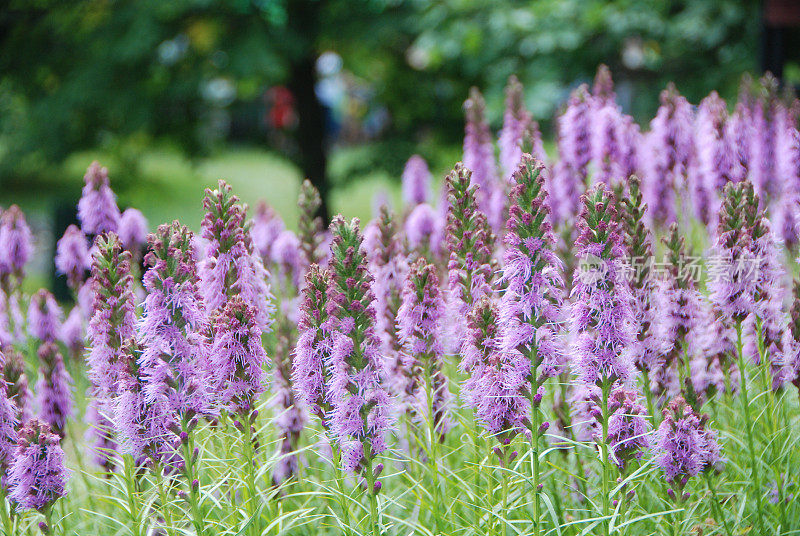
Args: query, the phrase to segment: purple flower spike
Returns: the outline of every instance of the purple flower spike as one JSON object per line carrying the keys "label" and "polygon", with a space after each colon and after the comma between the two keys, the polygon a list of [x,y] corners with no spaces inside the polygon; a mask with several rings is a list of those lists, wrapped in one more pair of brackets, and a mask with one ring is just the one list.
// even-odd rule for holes
{"label": "purple flower spike", "polygon": [[218,189],[213,190],[207,189],[204,204],[206,214],[202,223],[202,237],[208,242],[206,257],[199,267],[201,283],[200,287],[208,313],[219,312],[223,310],[227,302],[234,296],[240,296],[253,312],[256,324],[261,331],[268,331],[274,309],[267,281],[269,277],[260,258],[254,254],[251,236],[245,224],[245,209],[236,196],[232,194],[230,186],[223,181],[219,181]]}
{"label": "purple flower spike", "polygon": [[500,162],[505,176],[508,180],[516,170],[525,151],[530,151],[535,157],[541,161],[546,157],[538,125],[524,105],[523,86],[513,74],[509,79],[505,91],[505,110],[503,118],[503,126],[499,136],[498,143],[500,150]]}
{"label": "purple flower spike", "polygon": [[678,490],[682,490],[689,478],[698,474],[705,469],[712,469],[721,462],[720,448],[714,432],[705,428],[707,416],[698,416],[694,411],[681,397],[677,397],[663,410],[664,418],[656,433],[655,444],[655,461],[664,473],[666,481]]}
{"label": "purple flower spike", "polygon": [[342,463],[345,470],[353,471],[360,467],[366,469],[371,463],[372,458],[386,449],[385,436],[392,428],[392,405],[388,394],[381,383],[381,362],[378,339],[375,333],[374,297],[372,293],[372,277],[368,271],[357,219],[348,223],[338,215],[330,225],[333,236],[331,268],[332,272],[332,284],[328,289],[328,311],[334,322],[330,360],[332,372],[330,381],[331,427],[342,449]]}
{"label": "purple flower spike", "polygon": [[298,206],[300,210],[300,217],[298,223],[298,233],[307,264],[321,264],[328,254],[323,245],[326,232],[321,218],[318,214],[322,206],[322,198],[317,190],[307,178],[302,184],[298,202]]}
{"label": "purple flower spike", "polygon": [[120,218],[120,212],[116,202],[116,197],[109,184],[108,170],[95,161],[89,167],[84,177],[85,184],[78,205],[78,216],[83,232],[88,235],[99,235],[106,232],[117,232]]}
{"label": "purple flower spike", "polygon": [[5,353],[3,369],[3,379],[7,387],[7,396],[16,408],[17,418],[19,422],[25,422],[32,416],[32,395],[29,387],[29,383],[25,371],[25,360],[23,355],[15,350],[11,349]]}
{"label": "purple flower spike", "polygon": [[648,155],[646,159],[647,171],[645,175],[644,190],[653,220],[660,225],[672,223],[676,220],[676,194],[680,192],[685,194],[688,188],[686,180],[694,146],[693,129],[693,119],[691,106],[686,99],[678,94],[674,86],[670,84],[661,94],[661,105],[656,116],[651,122],[651,130],[647,138]]}
{"label": "purple flower spike", "polygon": [[425,257],[435,259],[440,257],[443,244],[444,224],[438,212],[428,204],[418,204],[409,214],[404,226],[404,231],[410,251],[414,251]]}
{"label": "purple flower spike", "polygon": [[134,208],[128,208],[122,213],[120,218],[117,232],[122,244],[125,249],[132,251],[137,251],[146,243],[148,231],[148,223],[141,211]]}
{"label": "purple flower spike", "polygon": [[263,367],[268,364],[269,360],[261,343],[261,330],[256,320],[256,312],[240,296],[235,296],[214,319],[213,324],[214,337],[210,355],[210,363],[221,404],[232,413],[248,413],[258,397],[266,389],[266,375]]}
{"label": "purple flower spike", "polygon": [[306,406],[326,424],[326,416],[330,410],[328,393],[330,376],[329,361],[331,346],[327,301],[327,290],[332,284],[330,271],[313,264],[307,273],[303,293],[300,321],[298,327],[299,335],[292,364],[292,383],[296,393]]}
{"label": "purple flower spike", "polygon": [[280,234],[285,229],[285,225],[283,221],[273,208],[262,201],[257,206],[250,231],[254,250],[259,254],[265,263],[271,259],[271,249],[274,242]]}
{"label": "purple flower spike", "polygon": [[464,105],[466,116],[466,123],[463,153],[463,162],[465,167],[472,171],[471,182],[478,186],[476,197],[479,208],[486,216],[492,230],[497,233],[502,228],[505,199],[504,187],[497,175],[497,171],[491,132],[485,117],[485,103],[483,97],[476,88],[471,88],[469,98]]}
{"label": "purple flower spike", "polygon": [[639,393],[628,389],[623,386],[618,386],[612,391],[609,403],[609,409],[612,413],[609,417],[607,441],[611,449],[614,463],[624,472],[627,465],[632,459],[640,459],[646,450],[650,447],[649,436],[651,429],[646,408],[641,404]]}
{"label": "purple flower spike", "polygon": [[716,92],[713,92],[700,103],[695,123],[695,137],[697,141],[696,164],[696,172],[699,176],[695,180],[693,196],[696,216],[712,230],[716,227],[716,218],[719,208],[719,194],[727,183],[734,180],[735,154],[729,148],[733,144],[726,105]]}
{"label": "purple flower spike", "polygon": [[[24,276],[24,267],[31,258],[33,251],[33,237],[24,215],[17,205],[13,205],[4,211],[0,217],[0,282],[7,295],[15,284],[19,284]],[[10,281],[13,276],[14,282]]]}
{"label": "purple flower spike", "polygon": [[611,385],[617,380],[628,382],[633,378],[635,371],[628,347],[633,341],[635,336],[632,295],[624,269],[625,250],[613,195],[600,185],[583,196],[582,212],[577,224],[578,236],[576,242],[579,252],[581,264],[576,272],[572,294],[571,330],[574,334],[573,351],[573,366],[580,380],[589,385]]}
{"label": "purple flower spike", "polygon": [[8,472],[9,499],[25,510],[40,510],[51,505],[58,499],[66,495],[66,485],[70,475],[64,464],[64,453],[60,445],[60,438],[51,432],[48,426],[34,419],[26,424],[19,432],[19,440],[13,462]]}
{"label": "purple flower spike", "polygon": [[68,284],[75,291],[82,285],[91,266],[91,258],[87,239],[83,232],[75,225],[70,225],[65,231],[64,235],[58,242],[56,247],[55,264],[57,272],[66,276]]}
{"label": "purple flower spike", "polygon": [[401,289],[409,268],[406,256],[396,230],[397,225],[394,215],[387,206],[383,205],[380,210],[378,221],[370,226],[374,239],[374,245],[368,246],[365,232],[364,246],[369,256],[369,269],[374,276],[373,291],[375,296],[376,330],[381,342],[381,352],[384,358],[384,370],[394,394],[401,397],[405,390],[405,379],[403,359],[400,351],[401,347],[396,328],[396,320],[401,301]]}
{"label": "purple flower spike", "polygon": [[159,226],[157,232],[148,236],[149,251],[144,260],[148,268],[143,278],[143,285],[148,294],[143,305],[143,315],[138,326],[139,339],[143,347],[140,363],[144,384],[144,394],[147,401],[166,403],[170,411],[189,419],[195,414],[205,414],[211,411],[213,398],[208,385],[208,379],[212,372],[208,362],[208,344],[205,337],[208,327],[208,321],[200,294],[196,263],[192,255],[193,233],[177,222]]}
{"label": "purple flower spike", "polygon": [[[447,378],[443,370],[443,319],[445,307],[435,267],[420,258],[411,268],[403,286],[402,301],[397,317],[397,326],[399,339],[402,344],[402,358],[407,381],[404,393],[409,408],[420,421],[432,423],[439,440],[443,440],[445,434],[451,426],[449,415],[451,399]],[[431,407],[434,414],[428,414]]]}
{"label": "purple flower spike", "polygon": [[58,338],[69,349],[71,358],[79,358],[85,347],[85,322],[83,314],[79,306],[75,305],[60,328]]}
{"label": "purple flower spike", "polygon": [[113,234],[98,236],[95,242],[96,251],[92,267],[92,279],[94,286],[94,296],[93,311],[88,328],[88,337],[91,343],[87,359],[90,381],[99,388],[100,397],[110,397],[116,392],[118,379],[123,367],[124,341],[135,338],[135,299],[133,293],[133,281],[130,271],[130,253],[123,250],[119,239]]}
{"label": "purple flower spike", "polygon": [[525,395],[525,390],[530,388],[530,383],[527,379],[530,373],[530,362],[504,350],[500,332],[500,316],[497,308],[488,297],[483,297],[475,305],[469,315],[468,322],[468,333],[462,349],[464,359],[472,363],[470,376],[466,381],[463,388],[465,400],[474,408],[477,419],[490,435],[495,436],[501,445],[519,433],[523,433],[529,425],[530,401]]}
{"label": "purple flower spike", "polygon": [[60,327],[62,320],[62,310],[58,305],[53,295],[45,289],[40,289],[31,298],[28,311],[28,330],[31,335],[41,341],[55,341],[58,337]]}
{"label": "purple flower spike", "polygon": [[57,347],[51,342],[47,342],[38,349],[38,356],[41,364],[40,377],[36,385],[37,406],[39,410],[39,418],[45,423],[49,425],[53,432],[63,438],[65,433],[66,420],[73,416],[72,379],[66,369],[64,363],[63,358]]}
{"label": "purple flower spike", "polygon": [[412,155],[406,163],[402,176],[402,185],[403,201],[407,206],[412,207],[424,203],[428,203],[431,199],[431,174],[425,161],[420,155]]}
{"label": "purple flower spike", "polygon": [[7,488],[7,471],[14,459],[18,435],[17,429],[19,422],[17,408],[14,403],[8,396],[8,389],[4,381],[0,381],[0,476],[0,484],[3,488]]}
{"label": "purple flower spike", "polygon": [[[451,340],[457,350],[466,333],[466,318],[473,304],[482,297],[491,295],[492,280],[491,255],[492,235],[484,214],[477,208],[476,189],[471,183],[471,172],[458,163],[447,177],[448,199],[449,210],[447,216],[447,241],[450,254],[448,265],[448,283],[450,316],[453,320]],[[471,363],[462,357],[461,369],[466,372],[470,371]]]}
{"label": "purple flower spike", "polygon": [[512,178],[514,185],[511,195],[512,204],[504,241],[506,246],[502,278],[505,288],[500,305],[500,319],[502,327],[505,351],[529,361],[529,372],[525,379],[531,383],[530,392],[537,392],[546,379],[562,372],[566,365],[563,348],[557,335],[564,290],[561,262],[554,253],[555,241],[551,226],[546,192],[544,188],[544,167],[526,153]]}
{"label": "purple flower spike", "polygon": [[[647,205],[643,203],[639,179],[635,175],[628,178],[628,195],[621,199],[621,225],[624,232],[625,244],[631,259],[632,266],[636,268],[631,283],[634,302],[634,311],[638,326],[636,339],[631,348],[632,356],[638,369],[650,377],[662,367],[665,353],[669,350],[669,341],[666,335],[666,323],[661,313],[664,309],[665,283],[661,278],[656,278],[651,269],[654,258],[652,251],[652,235],[645,223]],[[645,385],[645,389],[649,389],[650,385]]]}

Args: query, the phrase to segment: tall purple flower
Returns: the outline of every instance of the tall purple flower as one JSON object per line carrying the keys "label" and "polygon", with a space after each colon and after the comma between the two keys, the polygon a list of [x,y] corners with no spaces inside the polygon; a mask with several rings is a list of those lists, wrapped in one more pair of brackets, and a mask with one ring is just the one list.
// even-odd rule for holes
{"label": "tall purple flower", "polygon": [[420,155],[412,155],[406,163],[402,176],[402,195],[404,203],[410,208],[420,204],[430,202],[432,196],[431,191],[431,175],[426,162]]}
{"label": "tall purple flower", "polygon": [[468,330],[462,346],[463,359],[472,363],[470,375],[463,387],[463,395],[466,402],[474,408],[477,421],[503,445],[507,445],[514,436],[527,430],[530,425],[530,397],[526,395],[526,389],[530,389],[530,384],[525,380],[530,371],[530,363],[518,355],[504,351],[500,323],[500,314],[497,307],[487,295],[476,302],[468,315]]}
{"label": "tall purple flower", "polygon": [[[448,195],[447,234],[447,242],[450,254],[448,265],[448,277],[449,305],[453,321],[451,337],[451,344],[457,350],[466,333],[466,318],[473,304],[482,297],[492,295],[492,258],[491,247],[492,235],[484,214],[478,209],[476,199],[476,188],[470,185],[471,173],[460,164],[457,164],[447,178]],[[472,363],[462,356],[461,368],[467,372],[471,369]]]}
{"label": "tall purple flower", "polygon": [[624,130],[627,126],[624,121],[622,112],[613,100],[595,104],[595,109],[593,113],[592,140],[592,157],[593,167],[592,182],[602,182],[607,185],[615,185],[628,178],[623,175],[622,156]]}
{"label": "tall purple flower", "polygon": [[137,253],[147,241],[148,227],[147,221],[143,214],[138,209],[132,208],[127,208],[121,215],[119,220],[117,233],[124,248]]}
{"label": "tall purple flower", "polygon": [[3,366],[3,379],[7,388],[7,396],[16,408],[16,414],[19,422],[25,422],[32,416],[32,396],[29,386],[28,378],[25,373],[25,363],[24,356],[16,350],[11,349],[6,351],[4,355]]}
{"label": "tall purple flower", "polygon": [[116,202],[116,197],[109,184],[107,168],[101,166],[98,162],[94,161],[89,167],[84,177],[85,184],[78,205],[78,216],[83,232],[88,235],[99,235],[106,232],[117,232],[120,218],[120,212]]}
{"label": "tall purple flower", "polygon": [[24,425],[19,433],[19,438],[13,462],[9,470],[8,479],[10,490],[9,499],[25,510],[44,510],[67,493],[66,486],[70,476],[64,462],[64,453],[60,445],[60,438],[51,432],[48,426],[34,419]]}
{"label": "tall purple flower", "polygon": [[752,164],[752,150],[751,148],[754,136],[753,125],[749,108],[745,103],[739,101],[736,105],[727,123],[726,134],[731,141],[733,162],[731,172],[731,182],[739,182],[748,178]]}
{"label": "tall purple flower", "polygon": [[91,256],[89,252],[89,247],[87,239],[83,232],[75,225],[70,225],[65,231],[63,237],[57,242],[55,260],[56,269],[58,273],[66,276],[68,284],[73,290],[77,290],[83,283],[91,266]]}
{"label": "tall purple flower", "polygon": [[505,199],[504,187],[497,174],[497,169],[491,132],[485,117],[485,103],[483,97],[476,88],[471,88],[469,98],[465,103],[466,121],[463,156],[464,167],[472,171],[471,181],[479,187],[476,193],[476,198],[479,208],[486,216],[490,226],[494,232],[498,232],[502,228]]}
{"label": "tall purple flower", "polygon": [[337,216],[330,225],[334,237],[332,245],[332,284],[328,289],[328,311],[335,323],[332,339],[330,362],[332,373],[330,381],[331,427],[341,447],[343,469],[352,471],[360,468],[370,483],[374,477],[371,473],[372,458],[386,449],[386,435],[392,428],[392,403],[380,380],[381,365],[378,339],[375,333],[374,296],[372,292],[372,277],[367,268],[357,219],[347,223],[341,216]]}
{"label": "tall purple flower", "polygon": [[75,305],[68,315],[66,320],[61,324],[58,335],[58,338],[70,352],[69,357],[73,359],[79,358],[85,348],[85,325],[84,316],[79,306]]}
{"label": "tall purple flower", "polygon": [[213,342],[210,354],[210,363],[220,403],[232,413],[247,414],[255,409],[257,398],[266,388],[266,375],[263,367],[270,362],[261,343],[262,332],[256,320],[256,311],[239,296],[234,296],[213,319]]}
{"label": "tall purple flower", "polygon": [[[703,298],[697,288],[697,282],[699,266],[693,262],[686,252],[684,237],[679,232],[677,224],[673,223],[670,227],[666,236],[662,239],[667,249],[666,287],[663,292],[666,299],[665,306],[660,313],[665,322],[668,349],[665,354],[665,360],[656,379],[661,385],[661,391],[666,390],[669,395],[676,395],[675,389],[681,388],[676,380],[683,377],[687,390],[692,386],[688,372],[690,356],[700,352],[704,341],[701,322],[703,321]],[[690,402],[694,402],[694,394],[686,393]]]}
{"label": "tall purple flower", "polygon": [[650,389],[649,381],[663,365],[664,355],[669,349],[669,341],[666,335],[666,324],[663,319],[665,288],[664,280],[656,277],[651,269],[654,258],[652,250],[652,235],[645,223],[647,206],[642,200],[639,177],[631,176],[628,180],[628,195],[621,199],[620,221],[633,272],[631,282],[634,304],[634,317],[638,323],[637,336],[631,348],[633,360],[637,367],[644,375],[646,380],[644,388]]}
{"label": "tall purple flower", "polygon": [[143,381],[142,370],[138,363],[141,359],[141,347],[135,340],[126,340],[122,349],[116,392],[113,399],[105,406],[110,406],[112,423],[120,441],[120,453],[131,455],[135,460],[145,457],[155,460],[169,461],[176,450],[171,431],[175,424],[174,416],[170,411],[163,396],[149,401],[144,391],[147,385]]}
{"label": "tall purple flower", "polygon": [[0,476],[0,484],[3,488],[7,488],[7,471],[14,459],[18,434],[17,429],[19,420],[17,408],[12,400],[8,397],[8,389],[5,381],[0,381]]}
{"label": "tall purple flower", "polygon": [[295,392],[305,405],[327,425],[327,416],[330,410],[330,400],[329,396],[331,336],[328,312],[328,302],[327,289],[332,286],[331,274],[327,269],[323,269],[316,265],[312,265],[307,273],[302,293],[301,313],[298,327],[299,335],[292,364],[292,384]]}
{"label": "tall purple flower", "polygon": [[644,453],[650,446],[649,435],[651,429],[648,419],[648,411],[641,403],[641,395],[636,391],[619,386],[611,393],[611,398],[609,402],[609,413],[607,439],[614,462],[621,471],[625,471],[628,463],[633,459],[640,459]]}
{"label": "tall purple flower", "polygon": [[262,201],[257,206],[255,215],[250,229],[250,233],[254,250],[259,254],[265,263],[271,258],[271,249],[274,242],[281,232],[285,230],[285,225],[282,219],[271,206]]}
{"label": "tall purple flower", "polygon": [[262,331],[268,331],[273,310],[268,283],[268,275],[260,258],[254,254],[251,236],[245,223],[245,208],[232,193],[229,185],[220,179],[217,190],[207,189],[204,201],[206,213],[202,223],[202,237],[207,240],[206,257],[199,267],[201,283],[200,287],[208,313],[219,312],[223,310],[227,302],[235,296],[240,296],[251,310],[258,328]]}
{"label": "tall purple flower", "polygon": [[726,105],[716,92],[713,92],[701,102],[695,120],[695,136],[697,147],[695,172],[698,176],[694,181],[694,190],[692,194],[696,216],[712,230],[716,224],[715,218],[719,208],[719,194],[726,184],[734,179],[735,156],[730,149],[732,142]]}
{"label": "tall purple flower", "polygon": [[422,421],[430,423],[440,441],[451,425],[449,417],[451,398],[447,378],[443,369],[443,318],[445,311],[445,305],[435,267],[421,257],[412,266],[403,285],[402,302],[397,314],[397,327],[399,340],[402,345],[402,358],[407,382],[404,394],[405,401],[415,416]]}
{"label": "tall purple flower", "polygon": [[503,126],[499,135],[498,144],[500,151],[500,161],[505,177],[510,178],[517,168],[525,150],[530,151],[539,161],[544,161],[546,155],[543,147],[538,125],[524,105],[523,86],[513,74],[509,79],[505,91],[505,109],[503,119]]}
{"label": "tall purple flower", "polygon": [[322,219],[318,214],[322,206],[322,198],[317,190],[307,178],[302,184],[297,206],[300,210],[300,217],[298,221],[298,234],[305,257],[307,265],[318,264],[328,256],[323,244],[326,232],[323,225]]}
{"label": "tall purple flower", "polygon": [[[720,447],[713,431],[706,429],[707,415],[700,416],[680,397],[676,397],[663,411],[664,419],[656,432],[655,445],[655,462],[663,472],[667,482],[673,486],[679,494],[689,479],[707,468],[713,468],[721,462]],[[688,494],[681,494],[680,499],[688,498]]]}
{"label": "tall purple flower", "polygon": [[444,223],[441,219],[439,214],[434,208],[427,204],[418,204],[411,212],[405,221],[404,232],[408,245],[408,249],[428,258],[435,259],[441,256],[444,238]]}
{"label": "tall purple flower", "polygon": [[572,294],[571,329],[574,335],[573,352],[573,366],[580,380],[587,384],[610,387],[617,379],[624,383],[634,378],[635,370],[628,347],[633,342],[635,334],[632,297],[629,283],[625,276],[624,265],[625,250],[613,194],[608,191],[601,184],[583,196],[583,205],[577,226],[579,234],[576,243],[580,253],[581,265],[576,273]]}
{"label": "tall purple flower", "polygon": [[94,289],[93,313],[87,330],[90,343],[90,349],[86,357],[89,368],[88,377],[99,390],[98,394],[102,397],[110,397],[116,392],[118,379],[123,367],[124,341],[134,338],[136,333],[135,300],[133,293],[133,281],[130,271],[130,252],[123,250],[117,235],[112,234],[97,236],[92,269],[92,278]]}
{"label": "tall purple flower", "polygon": [[38,357],[41,365],[39,379],[36,385],[36,394],[38,411],[40,420],[49,425],[53,432],[63,438],[65,433],[66,420],[73,416],[72,379],[67,371],[61,354],[53,342],[46,342],[38,349]]}
{"label": "tall purple flower", "polygon": [[751,169],[751,178],[757,194],[765,206],[769,206],[779,193],[780,187],[780,179],[777,174],[776,163],[776,145],[778,130],[778,118],[781,113],[782,106],[778,97],[778,79],[768,74],[759,80],[759,92],[751,109],[754,135],[751,147],[752,164]]}
{"label": "tall purple flower", "polygon": [[505,287],[500,303],[500,323],[503,340],[503,357],[506,374],[520,374],[512,382],[519,386],[517,396],[528,396],[532,412],[530,426],[534,444],[538,443],[548,425],[542,423],[540,409],[545,380],[562,373],[566,365],[564,351],[558,333],[564,289],[561,263],[554,253],[555,239],[552,231],[544,182],[543,166],[528,154],[524,154],[518,167],[512,177],[511,208],[504,241],[506,246],[501,281]]}
{"label": "tall purple flower", "polygon": [[40,289],[31,298],[28,310],[28,330],[31,335],[41,341],[55,341],[58,337],[60,327],[62,320],[62,310],[58,305],[53,295],[45,289]]}
{"label": "tall purple flower", "polygon": [[651,216],[657,224],[672,223],[676,218],[676,194],[681,194],[685,199],[688,186],[686,179],[694,148],[693,129],[693,119],[691,106],[686,99],[678,94],[674,86],[670,84],[661,94],[661,105],[650,125],[651,130],[647,137],[649,153],[646,159],[648,165],[644,191],[652,212]]}
{"label": "tall purple flower", "polygon": [[10,294],[21,282],[24,276],[24,269],[33,252],[33,236],[22,211],[17,205],[13,205],[1,213],[0,219],[0,283],[6,294]]}
{"label": "tall purple flower", "polygon": [[778,181],[778,197],[773,204],[771,219],[774,223],[775,232],[783,238],[783,242],[789,247],[796,246],[800,240],[800,216],[797,212],[797,208],[800,204],[800,133],[796,127],[797,121],[795,114],[783,107],[778,119],[776,138],[776,174],[782,179]]}
{"label": "tall purple flower", "polygon": [[208,384],[209,377],[212,373],[208,361],[208,345],[206,341],[208,322],[200,293],[196,266],[192,253],[193,233],[177,222],[159,226],[158,230],[148,237],[149,252],[144,258],[147,269],[142,282],[147,293],[143,306],[143,315],[138,324],[138,334],[143,350],[139,359],[144,385],[143,390],[146,401],[153,403],[166,404],[170,412],[184,425],[196,415],[211,412],[212,399]]}
{"label": "tall purple flower", "polygon": [[285,298],[295,294],[301,283],[307,266],[301,243],[296,234],[290,230],[285,230],[278,235],[272,245],[271,252],[271,263],[277,273],[272,273],[274,280],[278,281],[280,288],[278,289]]}
{"label": "tall purple flower", "polygon": [[375,246],[367,247],[367,240],[365,235],[365,246],[369,256],[369,267],[374,277],[373,290],[375,297],[376,330],[381,343],[381,353],[383,357],[385,373],[395,394],[399,396],[404,392],[403,358],[400,351],[402,346],[397,335],[396,320],[401,301],[401,289],[409,268],[400,239],[396,231],[396,218],[387,205],[382,205],[378,220],[374,227],[375,237]]}
{"label": "tall purple flower", "polygon": [[558,118],[558,150],[560,158],[566,168],[565,172],[570,183],[581,184],[586,184],[588,173],[588,167],[592,157],[591,142],[591,99],[587,86],[582,85],[571,93],[564,113]]}

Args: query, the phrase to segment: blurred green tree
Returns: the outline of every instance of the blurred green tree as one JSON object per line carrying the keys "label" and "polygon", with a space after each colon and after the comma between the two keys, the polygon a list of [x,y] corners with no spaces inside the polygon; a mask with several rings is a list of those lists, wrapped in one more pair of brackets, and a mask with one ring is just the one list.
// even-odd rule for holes
{"label": "blurred green tree", "polygon": [[[437,142],[458,143],[462,134],[462,103],[470,86],[477,85],[486,92],[490,118],[496,125],[501,118],[502,90],[508,76],[515,72],[525,85],[527,105],[540,120],[550,120],[571,87],[590,79],[598,63],[608,63],[619,83],[620,97],[638,119],[647,119],[657,104],[657,94],[670,79],[694,103],[714,88],[732,97],[742,72],[755,69],[759,24],[758,0],[512,0],[489,3],[479,0],[120,0],[11,0],[0,16],[0,180],[34,175],[77,149],[99,146],[120,147],[135,172],[137,149],[153,141],[171,140],[192,155],[209,148],[220,110],[234,110],[234,117],[258,114],[264,88],[285,83],[295,95],[298,116],[293,157],[325,194],[328,184],[323,110],[314,92],[316,58],[324,50],[335,50],[344,58],[345,68],[376,88],[376,99],[387,106],[393,122],[370,166],[382,166],[396,174],[412,149],[424,152]],[[252,128],[243,135],[263,141]]]}

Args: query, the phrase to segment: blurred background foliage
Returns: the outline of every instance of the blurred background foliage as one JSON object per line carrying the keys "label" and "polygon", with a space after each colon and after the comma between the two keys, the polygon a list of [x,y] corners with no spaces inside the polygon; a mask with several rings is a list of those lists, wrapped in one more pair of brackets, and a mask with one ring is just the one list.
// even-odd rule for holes
{"label": "blurred background foliage", "polygon": [[[541,122],[546,136],[552,136],[551,121],[573,87],[590,80],[600,62],[611,66],[621,105],[641,121],[648,121],[658,104],[658,92],[671,80],[695,104],[713,88],[726,97],[734,96],[742,73],[757,69],[761,3],[741,0],[550,0],[487,2],[475,0],[100,0],[10,0],[0,13],[0,176],[5,192],[28,191],[36,184],[75,198],[86,154],[100,155],[110,162],[113,183],[125,198],[127,189],[142,189],[159,177],[152,169],[152,152],[169,154],[189,170],[186,182],[197,181],[204,161],[242,145],[273,151],[296,163],[301,174],[332,180],[334,187],[379,172],[398,179],[404,161],[415,151],[426,157],[437,172],[453,165],[463,133],[462,103],[473,84],[485,91],[490,121],[500,127],[504,85],[514,72],[525,85],[527,106]],[[348,97],[339,110],[327,101],[340,100],[343,92]]]}

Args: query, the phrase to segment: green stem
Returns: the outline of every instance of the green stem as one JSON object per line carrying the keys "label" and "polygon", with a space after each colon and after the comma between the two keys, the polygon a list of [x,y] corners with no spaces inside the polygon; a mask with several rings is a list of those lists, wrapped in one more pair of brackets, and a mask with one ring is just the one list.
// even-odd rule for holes
{"label": "green stem", "polygon": [[432,493],[434,510],[433,513],[436,533],[439,534],[443,531],[441,527],[440,515],[443,511],[440,502],[440,493],[439,470],[437,463],[437,438],[436,421],[433,408],[432,383],[433,378],[431,374],[424,374],[428,411],[428,420],[429,428],[428,432],[429,448],[428,456],[429,462],[429,466],[433,487]]}
{"label": "green stem", "polygon": [[541,531],[540,524],[541,515],[540,510],[540,465],[538,444],[540,436],[539,429],[541,425],[541,414],[538,406],[534,401],[534,394],[532,391],[531,396],[532,419],[530,444],[531,450],[531,474],[533,489],[533,517],[532,521],[534,530],[533,535],[539,536]]}
{"label": "green stem", "polygon": [[[189,487],[189,495],[188,495],[192,519],[192,523],[198,536],[203,536],[205,533],[204,514],[199,499],[200,485],[194,461],[193,434],[187,431],[187,423],[184,422],[182,428],[187,434],[187,439],[183,443],[184,470],[186,479]],[[194,486],[194,480],[198,480],[198,487]]]}
{"label": "green stem", "polygon": [[480,436],[479,426],[473,414],[473,418],[472,435],[474,451],[473,484],[474,504],[472,509],[473,513],[473,526],[477,531],[480,521],[480,511],[479,504],[481,495],[479,491],[481,488],[481,478],[480,467],[482,458],[480,444],[479,440]]}
{"label": "green stem", "polygon": [[372,529],[371,531],[373,536],[380,536],[377,502],[377,498],[375,490],[375,476],[372,463],[372,459],[371,446],[368,441],[364,441],[364,452],[365,466],[367,485],[366,493],[368,494],[370,506],[370,522]]}
{"label": "green stem", "polygon": [[647,370],[643,368],[642,370],[643,384],[643,388],[645,395],[647,407],[650,419],[653,429],[657,429],[658,426],[657,417],[655,413],[655,405],[654,405],[652,392],[650,388],[650,382],[649,375]]}
{"label": "green stem", "polygon": [[49,534],[55,535],[56,531],[52,521],[52,504],[46,507],[43,512],[45,519],[45,523]]}
{"label": "green stem", "polygon": [[722,508],[714,487],[712,484],[710,476],[708,471],[704,471],[704,475],[708,488],[712,495],[712,509],[717,519],[722,521],[725,529],[726,536],[732,536],[732,533],[728,523],[728,519],[724,515]]}
{"label": "green stem", "polygon": [[510,458],[507,447],[503,447],[503,456],[501,459],[502,486],[502,535],[505,536],[507,535],[508,518],[508,475],[507,466],[509,458]]}
{"label": "green stem", "polygon": [[[744,415],[748,447],[751,465],[752,478],[756,489],[756,496],[757,516],[760,530],[764,528],[764,524],[762,516],[762,489],[758,467],[753,437],[752,423],[750,413],[749,403],[746,380],[745,360],[743,353],[742,330],[742,324],[740,320],[736,322],[737,339],[736,348],[739,365],[741,397]],[[758,531],[763,533],[763,530]]]}
{"label": "green stem", "polygon": [[609,487],[608,447],[607,442],[609,413],[608,406],[608,399],[610,387],[608,379],[604,378],[602,384],[602,434],[600,439],[602,472],[602,487],[603,529],[603,535],[609,536],[610,530],[610,503],[609,496],[610,492]]}
{"label": "green stem", "polygon": [[123,456],[124,464],[124,476],[126,483],[126,492],[130,518],[131,518],[131,533],[135,536],[141,536],[141,528],[139,508],[136,496],[136,487],[134,478],[134,461],[131,455],[126,454]]}
{"label": "green stem", "polygon": [[350,517],[348,499],[345,494],[344,487],[344,479],[340,468],[341,454],[338,445],[332,443],[331,447],[332,451],[334,476],[336,483],[338,493],[337,500],[339,502],[342,513],[344,524],[345,525],[343,531],[345,536],[349,536],[351,534],[350,523]]}
{"label": "green stem", "polygon": [[252,521],[251,532],[256,535],[261,535],[260,518],[256,520],[256,501],[257,493],[255,481],[255,451],[253,441],[252,425],[250,421],[251,412],[248,412],[241,415],[244,422],[241,423],[245,432],[243,437],[247,468],[246,475],[246,483],[248,491],[247,509],[249,516]]}
{"label": "green stem", "polygon": [[[175,536],[172,515],[168,502],[168,497],[164,489],[163,481],[164,479],[160,476],[164,473],[160,473],[156,475],[156,478],[159,496],[159,500],[161,504],[161,508],[164,518],[166,527],[165,528],[168,536]],[[157,465],[154,466],[157,468],[162,469]]]}

